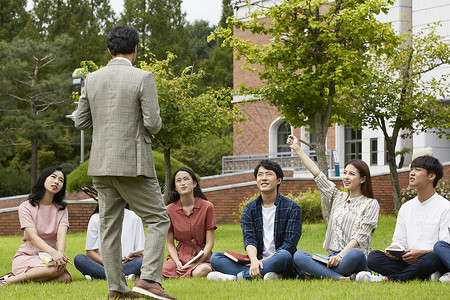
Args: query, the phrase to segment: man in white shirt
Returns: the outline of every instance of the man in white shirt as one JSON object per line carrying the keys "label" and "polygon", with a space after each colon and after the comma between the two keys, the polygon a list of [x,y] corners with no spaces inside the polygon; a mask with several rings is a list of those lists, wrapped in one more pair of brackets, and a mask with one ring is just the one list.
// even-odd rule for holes
{"label": "man in white shirt", "polygon": [[[450,202],[435,192],[435,187],[443,175],[443,167],[436,158],[429,156],[420,156],[413,160],[409,177],[409,186],[417,188],[417,196],[401,206],[398,216],[392,243],[384,252],[376,250],[371,252],[368,257],[368,267],[381,275],[376,275],[366,272],[359,272],[356,277],[356,281],[365,282],[390,281],[404,281],[416,279],[426,279],[431,277],[436,282],[440,275],[434,272],[444,272],[445,268],[437,255],[433,251],[434,244],[440,240],[450,242],[449,230],[450,224]],[[390,248],[404,250],[405,253],[396,257],[389,252]]]}
{"label": "man in white shirt", "polygon": [[[140,270],[141,268],[145,238],[142,221],[134,212],[130,210],[128,204],[124,210],[124,217],[122,226],[121,243],[123,268],[123,272],[127,280],[133,279],[141,274]],[[100,244],[100,231],[99,210],[98,206],[90,218],[87,230],[86,241],[86,255],[82,254],[78,254],[74,259],[74,265],[88,280],[95,279],[107,279],[103,265],[103,261]],[[129,254],[133,254],[131,258]]]}

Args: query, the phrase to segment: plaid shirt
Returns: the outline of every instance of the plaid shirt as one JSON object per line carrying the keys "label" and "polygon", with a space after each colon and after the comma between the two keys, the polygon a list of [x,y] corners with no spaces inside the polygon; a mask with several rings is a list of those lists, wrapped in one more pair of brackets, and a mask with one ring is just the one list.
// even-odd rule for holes
{"label": "plaid shirt", "polygon": [[[297,245],[301,236],[302,230],[302,219],[300,206],[293,201],[285,197],[278,193],[275,203],[276,208],[274,230],[275,249],[284,249],[288,251],[293,255],[297,249]],[[244,246],[245,248],[249,245],[254,245],[257,249],[257,255],[258,259],[262,259],[262,254],[264,246],[263,237],[262,201],[260,196],[248,203],[244,209],[241,219],[241,226],[243,233]]]}

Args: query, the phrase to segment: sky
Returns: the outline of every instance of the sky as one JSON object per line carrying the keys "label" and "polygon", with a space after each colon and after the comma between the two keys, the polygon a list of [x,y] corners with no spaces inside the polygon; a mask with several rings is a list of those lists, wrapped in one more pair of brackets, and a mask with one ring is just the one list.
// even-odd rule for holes
{"label": "sky", "polygon": [[[181,6],[182,10],[187,13],[186,20],[191,23],[195,21],[200,19],[208,21],[210,25],[217,25],[220,20],[222,9],[222,0],[183,0]],[[117,14],[123,11],[123,6],[124,0],[110,0],[111,6],[116,13]],[[30,9],[32,6],[32,1],[28,0],[27,9]]]}

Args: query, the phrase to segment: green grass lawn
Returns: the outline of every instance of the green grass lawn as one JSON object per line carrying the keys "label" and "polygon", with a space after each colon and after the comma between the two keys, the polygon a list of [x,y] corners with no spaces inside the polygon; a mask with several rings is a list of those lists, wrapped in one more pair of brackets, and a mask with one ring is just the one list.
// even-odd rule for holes
{"label": "green grass lawn", "polygon": [[[415,281],[404,283],[377,283],[337,282],[330,280],[315,280],[311,281],[291,280],[284,280],[273,282],[265,282],[261,280],[250,282],[210,282],[203,278],[192,278],[190,279],[168,279],[163,281],[163,285],[168,294],[184,299],[348,299],[448,299],[450,292],[450,284]],[[50,283],[41,284],[37,283],[19,284],[4,287],[0,287],[0,299],[106,299],[107,291],[106,280],[86,281],[73,265],[69,265],[68,269],[73,278],[74,282],[70,284]],[[244,253],[240,225],[220,225],[217,230],[214,251],[221,252],[225,250]],[[302,237],[297,248],[312,252],[326,253],[322,248],[325,233],[325,224],[304,224]],[[0,275],[11,270],[11,260],[22,241],[21,235],[13,237],[0,237]],[[383,249],[390,243],[395,225],[395,218],[382,216],[378,227],[374,233],[372,243],[372,249]],[[85,233],[69,233],[67,240],[67,255],[72,259],[77,253],[84,253]],[[134,282],[128,282],[131,289]]]}

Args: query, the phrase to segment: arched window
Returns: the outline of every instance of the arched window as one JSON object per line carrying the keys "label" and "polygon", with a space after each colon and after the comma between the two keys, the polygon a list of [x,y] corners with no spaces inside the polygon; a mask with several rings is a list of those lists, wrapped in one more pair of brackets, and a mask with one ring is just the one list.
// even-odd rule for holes
{"label": "arched window", "polygon": [[286,141],[288,137],[292,132],[291,130],[291,126],[285,122],[281,123],[283,124],[280,124],[277,130],[277,153],[284,152],[291,152],[291,151],[290,147],[286,144]]}

